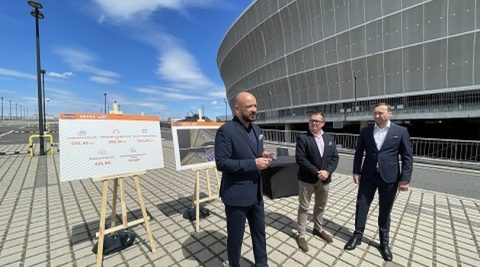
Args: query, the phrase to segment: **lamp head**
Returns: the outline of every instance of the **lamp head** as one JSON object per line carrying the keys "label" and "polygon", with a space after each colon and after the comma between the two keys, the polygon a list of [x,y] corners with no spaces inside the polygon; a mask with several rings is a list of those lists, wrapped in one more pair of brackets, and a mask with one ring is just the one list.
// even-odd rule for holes
{"label": "lamp head", "polygon": [[38,10],[40,9],[35,9],[33,10],[32,10],[30,14],[34,17],[38,19],[44,19],[45,16],[44,15],[41,11]]}
{"label": "lamp head", "polygon": [[41,3],[37,0],[28,0],[27,3],[32,7],[36,9],[42,9],[43,7]]}

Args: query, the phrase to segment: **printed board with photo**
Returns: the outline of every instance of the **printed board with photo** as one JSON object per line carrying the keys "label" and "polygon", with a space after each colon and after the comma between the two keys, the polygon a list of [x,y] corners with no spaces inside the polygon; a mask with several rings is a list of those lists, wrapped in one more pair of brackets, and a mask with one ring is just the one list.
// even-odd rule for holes
{"label": "printed board with photo", "polygon": [[217,130],[223,123],[209,123],[193,122],[191,123],[178,123],[172,126],[172,133],[174,146],[176,166],[176,170],[182,170],[195,168],[210,167],[215,166],[214,142]]}

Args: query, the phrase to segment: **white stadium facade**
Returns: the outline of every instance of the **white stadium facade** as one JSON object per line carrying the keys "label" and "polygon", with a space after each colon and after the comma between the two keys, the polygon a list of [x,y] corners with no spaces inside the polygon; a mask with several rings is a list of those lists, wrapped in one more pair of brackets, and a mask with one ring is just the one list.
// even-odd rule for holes
{"label": "white stadium facade", "polygon": [[456,133],[460,127],[468,126],[472,133],[466,134],[464,138],[480,139],[480,0],[257,0],[252,3],[231,26],[220,45],[217,57],[217,64],[224,82],[229,103],[233,107],[235,94],[248,90],[258,98],[258,124],[268,128],[295,129],[305,127],[310,112],[315,111],[324,111],[329,122],[328,129],[342,127],[346,131],[356,132],[371,119],[371,106],[380,101],[386,101],[394,107],[395,120],[408,126],[418,136],[430,131]]}

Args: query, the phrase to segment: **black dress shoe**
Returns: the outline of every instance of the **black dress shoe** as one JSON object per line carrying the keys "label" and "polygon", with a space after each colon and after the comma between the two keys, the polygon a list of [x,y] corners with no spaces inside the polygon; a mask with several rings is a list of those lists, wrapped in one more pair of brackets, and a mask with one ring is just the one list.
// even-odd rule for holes
{"label": "black dress shoe", "polygon": [[392,255],[391,251],[388,245],[380,245],[379,249],[382,256],[385,261],[392,261],[393,256]]}
{"label": "black dress shoe", "polygon": [[344,247],[345,250],[352,250],[356,248],[356,246],[361,244],[361,240],[362,238],[360,236],[354,235],[346,244]]}

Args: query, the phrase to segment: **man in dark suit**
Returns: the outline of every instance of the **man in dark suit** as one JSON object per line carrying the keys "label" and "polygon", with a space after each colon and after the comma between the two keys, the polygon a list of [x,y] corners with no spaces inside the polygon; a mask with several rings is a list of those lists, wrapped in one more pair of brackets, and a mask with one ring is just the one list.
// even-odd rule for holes
{"label": "man in dark suit", "polygon": [[227,225],[227,247],[229,266],[240,266],[241,249],[245,227],[245,221],[248,220],[250,229],[256,266],[268,266],[267,261],[265,228],[264,207],[262,192],[262,180],[259,171],[268,168],[275,154],[266,152],[263,148],[263,136],[259,127],[252,123],[256,118],[256,98],[248,92],[241,92],[236,96],[235,117],[218,129],[215,140],[215,158],[217,167],[222,173],[222,178],[220,190],[220,195],[225,206]]}
{"label": "man in dark suit", "polygon": [[296,142],[296,161],[299,166],[298,174],[299,184],[299,205],[297,218],[298,228],[298,237],[297,241],[299,248],[306,252],[308,251],[308,244],[305,235],[307,224],[308,210],[312,194],[315,194],[315,200],[313,216],[314,225],[313,234],[318,236],[329,243],[333,242],[332,236],[323,228],[323,213],[327,202],[329,187],[331,180],[331,176],[337,167],[339,158],[333,136],[324,133],[322,129],[325,124],[324,113],[317,112],[310,115],[309,122],[309,130],[307,134],[298,136]]}
{"label": "man in dark suit", "polygon": [[[413,167],[412,147],[409,134],[406,128],[391,122],[390,118],[392,115],[391,107],[387,104],[382,102],[375,105],[373,112],[373,116],[375,124],[362,129],[357,144],[354,158],[353,169],[353,179],[355,183],[359,185],[356,208],[355,225],[355,231],[352,237],[347,243],[344,248],[346,250],[354,250],[361,242],[367,218],[368,211],[376,190],[378,189],[379,195],[379,214],[378,219],[380,246],[379,249],[381,254],[385,261],[392,261],[392,255],[389,244],[390,213],[393,206],[397,190],[404,191],[408,191]],[[401,159],[401,166],[399,160],[399,155]]]}

